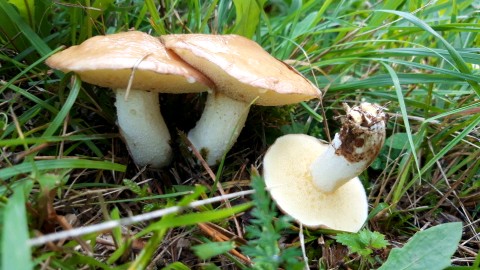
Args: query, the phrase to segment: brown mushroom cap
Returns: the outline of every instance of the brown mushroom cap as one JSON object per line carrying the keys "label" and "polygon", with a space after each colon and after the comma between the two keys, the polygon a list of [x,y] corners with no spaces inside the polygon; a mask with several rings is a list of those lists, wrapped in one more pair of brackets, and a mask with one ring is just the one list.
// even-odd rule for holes
{"label": "brown mushroom cap", "polygon": [[332,193],[325,193],[315,186],[310,171],[310,167],[314,160],[327,148],[328,144],[323,143],[313,137],[302,134],[290,134],[278,138],[265,155],[263,163],[265,183],[271,195],[281,210],[306,226],[313,228],[325,227],[337,230],[356,232],[363,226],[368,214],[368,205],[365,191],[359,179],[355,177]]}
{"label": "brown mushroom cap", "polygon": [[213,87],[212,82],[202,74],[187,64],[172,53],[168,52],[158,39],[142,32],[132,31],[108,35],[92,37],[79,45],[73,46],[50,57],[46,62],[50,67],[67,72],[73,71],[79,75],[83,81],[100,86],[112,88],[126,88],[133,68],[135,68],[134,78],[131,87],[137,90],[147,90],[166,93],[185,93],[205,91],[207,87]]}
{"label": "brown mushroom cap", "polygon": [[309,81],[294,69],[283,62],[278,60],[265,51],[262,47],[253,41],[238,35],[179,34],[161,36],[162,41],[168,49],[172,50],[188,63],[209,77],[215,84],[217,90],[234,99],[249,103],[255,100],[255,104],[270,106],[293,104],[319,97],[320,91]]}

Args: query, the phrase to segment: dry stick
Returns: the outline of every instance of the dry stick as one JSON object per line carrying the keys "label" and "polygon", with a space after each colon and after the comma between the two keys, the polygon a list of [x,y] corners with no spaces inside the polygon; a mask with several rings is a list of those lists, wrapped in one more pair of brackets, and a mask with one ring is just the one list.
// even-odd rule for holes
{"label": "dry stick", "polygon": [[[61,227],[67,230],[71,230],[72,229],[72,225],[69,223],[68,222],[64,216],[57,215],[56,218],[57,223],[60,224]],[[92,257],[93,253],[90,247],[84,240],[77,237],[75,237],[75,239],[83,249],[90,257],[91,255]]]}
{"label": "dry stick", "polygon": [[300,222],[299,231],[299,237],[301,248],[303,258],[305,265],[304,269],[306,270],[310,270],[308,261],[308,257],[306,253],[305,242],[303,231],[303,226]]}
{"label": "dry stick", "polygon": [[36,146],[34,146],[30,148],[15,155],[14,160],[15,163],[18,163],[22,161],[26,156],[31,154],[37,152],[50,146],[50,143],[43,143]]}
{"label": "dry stick", "polygon": [[[235,240],[236,239],[232,239],[226,235],[219,231],[214,228],[216,227],[212,227],[207,223],[199,223],[198,226],[204,233],[211,237],[216,241],[219,242],[223,242],[231,240]],[[251,260],[247,257],[235,249],[233,249],[228,252],[245,262],[250,264]]]}
{"label": "dry stick", "polygon": [[218,196],[193,202],[183,207],[177,206],[167,208],[142,214],[136,216],[128,217],[117,220],[113,220],[102,223],[84,227],[77,228],[70,230],[50,234],[30,239],[26,242],[30,246],[35,246],[42,245],[46,243],[63,239],[80,236],[96,232],[113,229],[113,228],[121,226],[126,226],[164,216],[168,214],[176,213],[188,208],[195,208],[200,206],[231,199],[237,197],[249,195],[254,193],[254,190],[245,190],[247,191],[242,191],[225,195]]}
{"label": "dry stick", "polygon": [[[66,136],[67,132],[68,124],[70,117],[70,116],[71,115],[67,114],[63,122],[62,136]],[[59,149],[58,153],[59,152],[57,159],[62,159],[63,157],[64,148],[65,144],[65,140],[62,140],[60,143]]]}
{"label": "dry stick", "polygon": [[149,56],[151,55],[151,53],[147,53],[149,54],[146,54],[135,63],[130,74],[130,75],[124,98],[126,102],[128,99],[128,97],[130,92],[134,77],[135,73],[135,72],[140,64],[141,64],[141,62]]}
{"label": "dry stick", "polygon": [[[184,139],[189,149],[193,152],[196,157],[201,163],[202,165],[205,169],[215,184],[216,181],[217,188],[222,196],[225,196],[226,194],[220,182],[216,180],[216,176],[213,172],[208,164],[202,156],[188,138],[185,135]],[[243,236],[242,231],[240,227],[240,225],[235,215],[233,217],[234,222],[236,226],[238,236],[242,238]],[[225,199],[225,203],[228,208],[232,207],[229,201]]]}

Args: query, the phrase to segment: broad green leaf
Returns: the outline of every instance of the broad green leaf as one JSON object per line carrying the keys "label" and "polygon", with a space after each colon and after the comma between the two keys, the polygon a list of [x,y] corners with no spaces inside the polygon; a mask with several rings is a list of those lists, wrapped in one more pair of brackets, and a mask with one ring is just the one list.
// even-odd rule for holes
{"label": "broad green leaf", "polygon": [[[366,249],[366,248],[360,240],[358,234],[345,233],[341,233],[336,236],[336,241],[341,244],[346,246],[349,248],[350,252],[354,253],[358,252],[359,253]],[[364,255],[368,255],[370,253],[368,253]]]}
{"label": "broad green leaf", "polygon": [[200,258],[200,259],[205,260],[210,258],[227,252],[235,248],[235,243],[232,241],[227,241],[223,242],[211,242],[191,247],[196,255]]}
{"label": "broad green leaf", "polygon": [[418,232],[401,248],[393,248],[386,262],[378,269],[383,270],[423,270],[427,269],[432,270],[440,270],[449,266],[451,257],[456,250],[462,234],[462,223],[457,222],[438,225],[423,231]]}
{"label": "broad green leaf", "polygon": [[31,250],[27,243],[29,237],[27,219],[27,215],[25,207],[25,192],[26,184],[16,186],[13,194],[9,199],[4,209],[2,220],[6,221],[2,226],[2,237],[1,241],[2,253],[1,251],[2,260],[1,269],[20,269],[24,270],[33,269],[33,263],[31,259]]}
{"label": "broad green leaf", "polygon": [[378,232],[374,231],[369,231],[365,229],[359,232],[359,238],[362,242],[365,245],[375,249],[381,249],[386,247],[389,243],[385,238],[384,235]]}
{"label": "broad green leaf", "polygon": [[402,132],[398,133],[396,133],[392,135],[385,140],[385,146],[387,147],[391,147],[391,148],[400,150],[404,149],[406,145],[408,140],[408,136],[406,133]]}
{"label": "broad green leaf", "polygon": [[384,235],[378,232],[372,231],[374,232],[364,229],[356,233],[341,233],[336,236],[336,241],[348,247],[352,253],[357,253],[363,256],[366,256],[372,253],[374,249],[380,249],[384,248],[388,245],[388,241],[385,240]]}

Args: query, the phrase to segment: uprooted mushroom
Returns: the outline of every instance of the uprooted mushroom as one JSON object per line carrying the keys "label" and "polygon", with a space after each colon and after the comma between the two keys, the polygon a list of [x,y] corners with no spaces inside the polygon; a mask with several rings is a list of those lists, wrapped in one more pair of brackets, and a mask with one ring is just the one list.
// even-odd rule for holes
{"label": "uprooted mushroom", "polygon": [[300,223],[308,227],[315,228],[323,227],[352,232],[358,231],[365,222],[368,212],[368,204],[364,188],[357,176],[368,167],[378,154],[385,140],[385,127],[386,117],[382,107],[368,103],[362,103],[358,106],[352,107],[345,106],[347,114],[343,121],[341,130],[335,136],[331,143],[322,142],[311,136],[300,134],[292,134],[283,136],[277,139],[267,152],[263,162],[265,183],[273,198],[281,209]]}

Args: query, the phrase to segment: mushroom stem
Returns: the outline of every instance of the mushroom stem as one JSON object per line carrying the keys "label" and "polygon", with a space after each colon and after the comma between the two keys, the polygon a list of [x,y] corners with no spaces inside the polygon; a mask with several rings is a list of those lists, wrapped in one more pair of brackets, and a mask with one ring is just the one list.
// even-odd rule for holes
{"label": "mushroom stem", "polygon": [[116,102],[118,122],[121,134],[125,141],[129,151],[137,165],[144,166],[149,165],[153,168],[159,168],[168,164],[172,157],[172,150],[169,144],[170,134],[161,114],[158,97],[158,93],[130,89],[127,99],[125,89],[116,89]]}
{"label": "mushroom stem", "polygon": [[188,138],[205,159],[209,165],[215,165],[232,146],[236,141],[245,123],[249,110],[250,104],[232,99],[223,94],[217,92],[208,94],[204,110],[201,117],[194,128],[188,132]]}
{"label": "mushroom stem", "polygon": [[344,104],[347,114],[343,122],[340,132],[336,134],[333,140],[329,145],[327,150],[322,153],[312,164],[310,168],[315,185],[324,192],[329,193],[333,192],[366,169],[377,156],[385,140],[386,133],[385,128],[386,117],[382,107],[374,104],[366,103],[362,103],[352,108]]}

